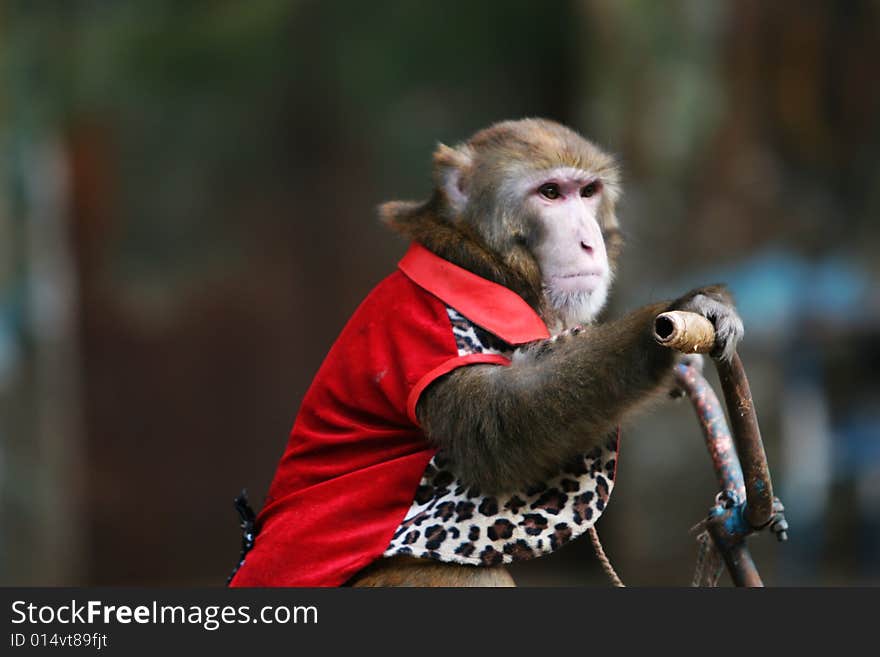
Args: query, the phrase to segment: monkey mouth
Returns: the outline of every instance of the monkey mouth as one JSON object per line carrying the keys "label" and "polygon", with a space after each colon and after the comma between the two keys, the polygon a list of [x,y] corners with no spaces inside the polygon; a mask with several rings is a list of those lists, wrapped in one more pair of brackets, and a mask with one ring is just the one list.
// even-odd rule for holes
{"label": "monkey mouth", "polygon": [[556,278],[566,279],[588,277],[594,276],[597,277],[601,276],[601,271],[589,271],[587,272],[581,272],[569,274],[564,274],[553,276]]}
{"label": "monkey mouth", "polygon": [[565,281],[570,281],[580,279],[587,279],[594,278],[599,279],[603,277],[604,273],[601,269],[591,269],[565,274],[556,274],[551,276],[550,278]]}
{"label": "monkey mouth", "polygon": [[551,275],[551,287],[555,288],[560,291],[569,292],[592,292],[601,287],[605,278],[604,272],[598,269],[590,269],[571,273]]}

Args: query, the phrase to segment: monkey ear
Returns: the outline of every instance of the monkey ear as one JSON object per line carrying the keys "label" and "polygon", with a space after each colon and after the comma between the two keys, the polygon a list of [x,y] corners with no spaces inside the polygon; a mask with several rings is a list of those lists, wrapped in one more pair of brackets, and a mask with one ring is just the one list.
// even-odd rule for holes
{"label": "monkey ear", "polygon": [[421,213],[424,208],[424,203],[408,201],[392,201],[381,204],[378,209],[379,216],[381,221],[393,229],[403,231],[405,226]]}
{"label": "monkey ear", "polygon": [[461,212],[468,201],[467,177],[473,163],[473,151],[469,146],[465,145],[452,148],[440,143],[434,153],[434,180],[436,189],[443,194],[451,210],[455,213]]}

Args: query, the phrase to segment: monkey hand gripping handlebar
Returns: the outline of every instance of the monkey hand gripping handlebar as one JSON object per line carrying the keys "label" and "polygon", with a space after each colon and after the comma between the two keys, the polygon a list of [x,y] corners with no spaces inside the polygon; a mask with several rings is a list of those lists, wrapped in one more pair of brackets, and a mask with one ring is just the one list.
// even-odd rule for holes
{"label": "monkey hand gripping handlebar", "polygon": [[[735,586],[759,587],[763,584],[746,544],[746,538],[754,532],[767,528],[781,541],[787,540],[788,525],[784,516],[784,506],[773,494],[770,474],[746,374],[739,356],[735,354],[730,360],[714,359],[731,423],[729,429],[717,397],[697,367],[685,361],[674,368],[675,380],[694,406],[717,477],[720,489],[706,519],[697,526],[702,530],[704,550],[699,559],[694,585],[714,584],[718,574],[702,572],[706,556],[720,555]],[[714,329],[710,321],[698,314],[681,311],[670,311],[656,316],[653,336],[659,344],[687,353],[709,353],[714,345]]]}

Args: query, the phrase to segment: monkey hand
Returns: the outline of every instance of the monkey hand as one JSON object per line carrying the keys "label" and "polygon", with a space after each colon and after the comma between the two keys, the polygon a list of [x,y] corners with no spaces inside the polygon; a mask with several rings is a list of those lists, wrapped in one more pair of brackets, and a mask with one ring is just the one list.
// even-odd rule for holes
{"label": "monkey hand", "polygon": [[730,360],[744,334],[744,329],[742,321],[736,310],[732,297],[724,285],[714,285],[693,290],[676,300],[670,305],[669,310],[680,310],[694,312],[703,316],[711,321],[715,329],[715,344],[710,356],[716,359]]}

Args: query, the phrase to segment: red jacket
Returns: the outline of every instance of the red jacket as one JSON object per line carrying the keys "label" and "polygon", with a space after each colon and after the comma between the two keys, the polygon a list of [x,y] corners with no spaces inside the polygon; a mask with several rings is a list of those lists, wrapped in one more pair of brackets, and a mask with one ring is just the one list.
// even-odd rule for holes
{"label": "red jacket", "polygon": [[461,349],[451,328],[450,307],[510,346],[550,337],[546,326],[530,306],[511,290],[475,275],[414,244],[399,264],[399,269],[380,283],[358,308],[327,355],[303,401],[258,521],[256,542],[230,584],[234,586],[338,586],[384,553],[412,504],[421,479],[436,450],[426,439],[414,414],[419,395],[432,381],[458,367],[475,363],[509,364],[509,358],[495,349],[473,354]]}

